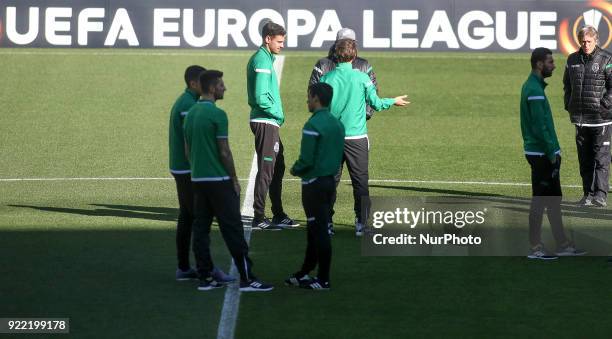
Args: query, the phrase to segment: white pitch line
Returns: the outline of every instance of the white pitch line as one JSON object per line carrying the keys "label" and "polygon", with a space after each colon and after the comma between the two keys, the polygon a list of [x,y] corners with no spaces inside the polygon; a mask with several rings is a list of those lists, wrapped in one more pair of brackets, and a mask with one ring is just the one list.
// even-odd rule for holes
{"label": "white pitch line", "polygon": [[[399,179],[370,179],[369,183],[405,183],[428,184],[459,185],[508,186],[531,186],[531,183],[503,182],[471,181],[456,181],[434,180],[421,180]],[[170,177],[85,177],[81,178],[75,177],[73,178],[0,178],[0,182],[26,182],[49,181],[144,181],[167,180],[174,180]],[[571,188],[581,188],[581,185],[571,185],[562,185],[562,187]],[[287,179],[283,179],[283,181],[299,181],[302,179],[288,178]],[[351,182],[351,179],[343,179],[342,182]],[[248,181],[251,179],[241,178],[240,181]]]}
{"label": "white pitch line", "polygon": [[[221,316],[218,327],[217,339],[233,339],[239,310],[240,296],[239,284],[228,285],[224,297],[224,302],[222,307]],[[257,155],[254,154],[250,171],[249,178],[241,211],[241,216],[254,217],[253,203],[255,180],[257,173]],[[238,276],[239,274],[233,259],[228,273],[232,276]],[[251,227],[244,227],[245,239],[248,245],[250,243]]]}
{"label": "white pitch line", "polygon": [[[224,302],[218,328],[217,339],[233,339],[235,334],[235,329],[239,311],[240,297],[241,293],[237,284],[227,286],[227,289],[224,298]],[[252,162],[247,186],[241,212],[242,216],[253,217],[254,215],[253,205],[255,180],[258,171],[257,162],[257,155],[255,152]],[[276,57],[276,61],[274,66],[278,79],[279,87],[280,85],[285,57],[281,55]],[[245,239],[248,245],[250,241],[251,231],[251,227],[245,227]],[[237,276],[238,274],[236,267],[232,262],[230,270],[230,275]]]}
{"label": "white pitch line", "polygon": [[69,177],[62,178],[60,177],[55,178],[0,178],[0,182],[16,182],[39,181],[145,181],[168,180],[174,180],[170,177]]}

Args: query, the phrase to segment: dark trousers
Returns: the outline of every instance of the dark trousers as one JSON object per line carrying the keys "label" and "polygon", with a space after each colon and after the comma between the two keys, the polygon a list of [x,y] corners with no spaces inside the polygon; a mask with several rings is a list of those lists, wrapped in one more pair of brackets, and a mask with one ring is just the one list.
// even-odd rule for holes
{"label": "dark trousers", "polygon": [[172,174],[175,180],[179,205],[179,212],[176,230],[176,247],[178,263],[178,268],[184,271],[188,270],[190,267],[190,259],[189,261],[193,218],[193,194],[190,174],[173,174]]}
{"label": "dark trousers", "polygon": [[[370,203],[369,194],[369,188],[368,184],[369,178],[368,166],[369,158],[369,141],[367,137],[360,139],[345,139],[344,150],[342,162],[339,172],[335,177],[336,186],[339,184],[342,174],[344,163],[346,163],[350,177],[353,189],[354,205],[354,211],[358,222],[363,223],[368,219]],[[334,191],[331,207],[331,216],[334,216],[333,206],[336,200],[336,192]]]}
{"label": "dark trousers", "polygon": [[318,264],[318,278],[323,282],[328,282],[330,275],[331,255],[332,257],[331,241],[327,226],[331,219],[330,214],[332,199],[335,193],[335,184],[333,176],[320,177],[312,183],[302,185],[302,202],[307,219],[307,243],[304,261],[301,270],[300,274],[307,274],[313,270]]}
{"label": "dark trousers", "polygon": [[578,157],[580,168],[580,174],[582,178],[583,190],[583,194],[606,199],[609,188],[609,170],[611,159],[610,148],[611,130],[612,126],[590,127],[582,127],[576,126],[576,141]]}
{"label": "dark trousers", "polygon": [[279,127],[264,123],[259,123],[251,122],[250,126],[255,138],[255,148],[257,155],[257,162],[258,170],[255,183],[254,192],[254,201],[253,205],[255,219],[262,218],[265,216],[265,209],[266,197],[268,193],[271,201],[271,209],[274,216],[284,216],[284,212],[281,199],[282,193],[282,180],[284,175],[285,169],[283,146],[279,133]]}
{"label": "dark trousers", "polygon": [[210,251],[210,231],[214,216],[217,219],[222,236],[238,270],[242,281],[247,281],[253,279],[251,271],[252,263],[248,255],[248,246],[245,239],[239,206],[239,197],[234,190],[231,180],[215,182],[193,182],[194,198],[194,209],[195,217],[193,225],[193,247],[201,279],[208,277],[213,267]]}
{"label": "dark trousers", "polygon": [[529,238],[531,246],[535,246],[541,244],[541,228],[545,209],[553,234],[558,246],[568,243],[565,235],[561,213],[561,205],[562,195],[559,175],[560,165],[560,161],[553,165],[546,156],[528,155],[526,157],[531,169],[532,197],[529,216]]}

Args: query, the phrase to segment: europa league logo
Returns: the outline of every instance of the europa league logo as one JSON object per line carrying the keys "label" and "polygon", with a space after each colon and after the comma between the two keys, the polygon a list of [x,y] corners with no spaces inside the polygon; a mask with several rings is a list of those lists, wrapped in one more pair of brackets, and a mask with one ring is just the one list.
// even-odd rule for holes
{"label": "europa league logo", "polygon": [[610,18],[612,17],[612,5],[604,0],[595,0],[588,3],[588,9],[584,12],[570,24],[570,19],[566,18],[561,22],[559,29],[559,42],[561,51],[567,55],[572,53],[579,49],[578,32],[583,26],[588,25],[595,27],[598,31],[599,35],[599,46],[604,49],[608,47],[612,41],[612,22]]}

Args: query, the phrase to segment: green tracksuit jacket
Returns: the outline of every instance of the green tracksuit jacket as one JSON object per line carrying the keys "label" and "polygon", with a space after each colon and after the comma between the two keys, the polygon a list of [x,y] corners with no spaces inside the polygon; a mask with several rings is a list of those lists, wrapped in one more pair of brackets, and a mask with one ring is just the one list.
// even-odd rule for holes
{"label": "green tracksuit jacket", "polygon": [[340,168],[343,155],[345,134],[343,126],[339,120],[331,115],[327,108],[323,108],[313,113],[312,117],[307,121],[303,129],[300,156],[292,168],[292,173],[300,177],[304,180],[309,180],[319,177],[336,175]]}
{"label": "green tracksuit jacket", "polygon": [[374,110],[379,111],[390,108],[394,103],[394,98],[379,98],[376,92],[376,88],[367,74],[353,69],[350,62],[337,64],[336,69],[324,75],[320,81],[331,85],[333,89],[333,96],[330,111],[333,115],[341,121],[345,128],[346,138],[355,138],[367,136],[366,115],[366,101]]}
{"label": "green tracksuit jacket", "polygon": [[547,85],[539,75],[532,73],[525,82],[522,88],[520,106],[520,112],[521,128],[524,144],[524,151],[526,155],[544,155],[553,162],[560,151],[560,147],[555,130],[551,109],[544,90]]}
{"label": "green tracksuit jacket", "polygon": [[280,127],[284,121],[284,114],[281,101],[277,77],[273,65],[275,58],[273,54],[264,47],[260,47],[258,51],[251,57],[247,65],[247,83],[248,103],[251,108],[250,118],[252,122],[261,122],[274,124]]}

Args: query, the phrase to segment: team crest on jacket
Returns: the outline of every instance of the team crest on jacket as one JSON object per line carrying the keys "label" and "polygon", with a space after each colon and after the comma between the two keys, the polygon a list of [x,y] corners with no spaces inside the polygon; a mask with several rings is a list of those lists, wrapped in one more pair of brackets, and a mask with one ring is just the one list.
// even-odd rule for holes
{"label": "team crest on jacket", "polygon": [[277,153],[278,153],[280,148],[279,146],[279,142],[276,142],[274,145],[274,152]]}
{"label": "team crest on jacket", "polygon": [[599,67],[600,68],[598,63],[594,63],[592,66],[592,71],[596,73],[597,72],[599,71]]}

